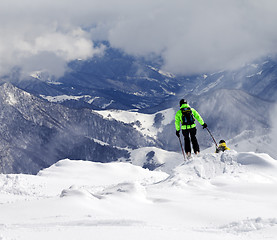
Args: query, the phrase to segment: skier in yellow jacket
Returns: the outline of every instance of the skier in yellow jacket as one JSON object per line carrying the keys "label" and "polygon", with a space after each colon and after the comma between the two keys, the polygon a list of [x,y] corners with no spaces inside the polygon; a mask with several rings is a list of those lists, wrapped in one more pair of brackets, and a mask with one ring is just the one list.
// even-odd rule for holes
{"label": "skier in yellow jacket", "polygon": [[[176,112],[175,118],[175,122],[176,134],[179,139],[180,137],[180,128],[182,131],[183,136],[184,134],[185,146],[185,150],[187,157],[191,157],[191,144],[192,142],[193,149],[195,154],[198,154],[200,151],[199,145],[196,136],[197,129],[196,128],[195,119],[206,129],[207,125],[203,120],[199,113],[193,108],[190,107],[186,100],[182,99],[180,101],[180,110]],[[180,126],[181,123],[181,128]]]}
{"label": "skier in yellow jacket", "polygon": [[225,150],[229,150],[231,149],[226,146],[226,142],[224,140],[220,140],[219,143],[219,145],[216,149],[216,153],[218,153],[222,151],[223,153]]}

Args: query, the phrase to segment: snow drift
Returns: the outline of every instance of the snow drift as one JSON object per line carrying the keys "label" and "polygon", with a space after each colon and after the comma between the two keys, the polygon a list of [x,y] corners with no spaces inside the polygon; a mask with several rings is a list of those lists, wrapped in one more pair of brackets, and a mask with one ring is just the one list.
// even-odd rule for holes
{"label": "snow drift", "polygon": [[[62,160],[48,168],[41,171],[36,176],[20,174],[0,174],[0,239],[6,240],[15,239],[88,239],[92,237],[98,239],[178,239],[186,237],[190,239],[231,239],[259,239],[268,238],[275,239],[277,232],[276,192],[277,188],[277,162],[266,154],[246,153],[238,153],[233,150],[219,154],[206,153],[193,158],[190,162],[183,162],[180,154],[173,155],[169,154],[171,158],[162,158],[160,167],[153,171],[128,163],[96,163],[85,161]],[[156,157],[166,156],[166,152],[158,152]],[[139,155],[134,155],[138,161]]]}

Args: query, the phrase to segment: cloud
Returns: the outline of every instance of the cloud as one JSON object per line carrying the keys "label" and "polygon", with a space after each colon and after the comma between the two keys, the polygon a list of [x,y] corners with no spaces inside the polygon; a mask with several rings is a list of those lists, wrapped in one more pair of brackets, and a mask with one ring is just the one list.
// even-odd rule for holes
{"label": "cloud", "polygon": [[0,3],[0,19],[1,23],[0,28],[0,75],[8,74],[15,66],[21,68],[23,76],[27,75],[35,71],[47,71],[56,77],[62,76],[66,69],[66,64],[70,61],[77,59],[83,59],[85,60],[103,52],[105,47],[101,46],[95,47],[91,38],[90,33],[82,29],[80,21],[71,21],[71,19],[65,16],[66,9],[61,8],[66,5],[65,1],[63,4],[46,3],[41,1],[12,1],[9,3]]}
{"label": "cloud", "polygon": [[[59,76],[65,71],[67,62],[76,59],[87,59],[104,51],[103,47],[96,47],[92,42],[96,40],[110,41],[111,46],[123,49],[126,53],[144,56],[155,54],[162,57],[164,62],[164,69],[178,74],[189,74],[216,71],[222,69],[239,67],[245,63],[265,55],[276,53],[277,34],[275,30],[277,26],[277,2],[273,0],[262,1],[258,0],[212,0],[208,1],[204,0],[156,0],[152,1],[140,0],[78,0],[47,0],[12,0],[0,2],[0,75],[6,73],[15,65],[22,67],[25,72],[39,70],[48,68],[55,75]],[[59,69],[48,63],[53,61],[58,63]],[[34,61],[42,63],[33,65]]]}
{"label": "cloud", "polygon": [[207,1],[203,0],[189,1],[182,1],[174,0],[172,1],[163,1],[160,7],[156,6],[152,9],[141,14],[141,18],[135,15],[128,18],[122,18],[110,32],[110,41],[115,45],[135,54],[145,54],[151,51],[162,55],[167,70],[177,73],[187,74],[218,70],[224,68],[235,68],[249,61],[267,54],[276,52],[277,34],[275,30],[277,22],[277,3],[273,1],[259,2],[261,1],[223,1],[217,0]]}

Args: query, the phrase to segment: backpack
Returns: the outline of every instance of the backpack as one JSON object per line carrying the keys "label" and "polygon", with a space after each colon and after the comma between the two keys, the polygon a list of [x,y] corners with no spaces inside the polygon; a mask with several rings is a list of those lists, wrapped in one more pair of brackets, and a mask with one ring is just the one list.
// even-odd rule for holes
{"label": "backpack", "polygon": [[182,125],[190,125],[194,124],[195,120],[190,107],[186,108],[182,108],[181,110],[182,114]]}

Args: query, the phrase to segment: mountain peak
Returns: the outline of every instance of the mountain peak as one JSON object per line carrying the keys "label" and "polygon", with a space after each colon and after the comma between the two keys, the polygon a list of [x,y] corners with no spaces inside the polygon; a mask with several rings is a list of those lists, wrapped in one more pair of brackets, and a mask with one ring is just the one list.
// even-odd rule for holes
{"label": "mountain peak", "polygon": [[32,98],[31,94],[23,90],[18,88],[12,84],[8,82],[7,82],[0,86],[0,98],[1,96],[4,101],[2,102],[5,102],[10,105],[16,105],[20,103],[23,97],[25,100],[26,98],[30,99]]}

